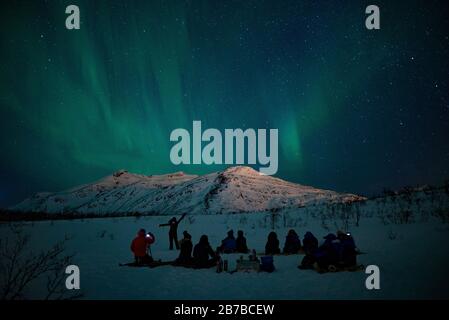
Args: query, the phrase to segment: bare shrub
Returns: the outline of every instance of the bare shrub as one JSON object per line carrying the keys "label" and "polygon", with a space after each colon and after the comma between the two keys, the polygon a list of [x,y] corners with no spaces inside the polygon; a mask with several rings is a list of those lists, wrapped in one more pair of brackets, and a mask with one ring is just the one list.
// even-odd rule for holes
{"label": "bare shrub", "polygon": [[329,231],[330,231],[330,229],[327,223],[327,221],[325,217],[326,216],[322,216],[321,222],[321,226],[324,230]]}
{"label": "bare shrub", "polygon": [[361,211],[360,206],[357,202],[354,207],[355,213],[355,220],[356,218],[355,225],[357,227],[359,227],[361,215]]}
{"label": "bare shrub", "polygon": [[404,224],[408,224],[413,222],[413,212],[410,210],[398,210],[400,211],[391,212],[387,214],[381,216],[382,221],[384,225],[391,224],[397,224],[395,225]]}
{"label": "bare shrub", "polygon": [[46,280],[46,294],[40,299],[72,299],[80,297],[82,295],[70,295],[64,284],[66,276],[64,271],[66,267],[72,263],[73,255],[67,255],[65,246],[69,238],[67,237],[63,240],[58,242],[49,249],[41,251],[40,253],[33,253],[30,247],[30,237],[21,228],[11,227],[12,232],[12,236],[0,239],[0,295],[2,300],[13,300],[26,299],[26,290],[33,284],[41,280]]}
{"label": "bare shrub", "polygon": [[270,210],[270,211],[271,229],[274,230],[278,228],[277,223],[278,220],[280,216],[279,210],[278,208],[274,208]]}

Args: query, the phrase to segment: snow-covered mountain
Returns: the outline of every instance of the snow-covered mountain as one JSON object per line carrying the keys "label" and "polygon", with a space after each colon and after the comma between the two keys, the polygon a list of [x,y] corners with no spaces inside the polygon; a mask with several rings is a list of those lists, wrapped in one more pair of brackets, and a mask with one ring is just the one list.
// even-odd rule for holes
{"label": "snow-covered mountain", "polygon": [[362,200],[365,198],[351,194],[345,194],[292,183],[270,176],[263,175],[251,168],[242,166],[228,168],[223,171],[200,176],[185,174],[181,172],[171,174],[148,176],[132,174],[124,170],[119,171],[96,182],[77,187],[63,192],[47,193],[38,193],[15,206],[11,210],[30,212],[58,213],[71,212],[97,214],[127,213],[180,214],[184,212],[191,214],[208,214],[264,211],[277,208],[300,207],[323,202],[349,202]]}

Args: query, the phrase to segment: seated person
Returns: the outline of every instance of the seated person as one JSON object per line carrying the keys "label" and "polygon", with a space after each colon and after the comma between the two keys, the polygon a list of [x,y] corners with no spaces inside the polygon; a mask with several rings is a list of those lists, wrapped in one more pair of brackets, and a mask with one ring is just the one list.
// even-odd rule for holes
{"label": "seated person", "polygon": [[270,232],[269,236],[268,234],[268,239],[265,248],[265,254],[267,255],[271,255],[280,254],[279,241],[275,232]]}
{"label": "seated person", "polygon": [[301,248],[301,242],[298,235],[297,234],[293,229],[290,229],[286,238],[283,250],[284,255],[285,254],[294,254],[298,253]]}
{"label": "seated person", "polygon": [[318,249],[318,241],[316,237],[310,232],[309,231],[304,235],[303,242],[303,249],[306,255],[311,254]]}
{"label": "seated person", "polygon": [[248,253],[249,250],[248,249],[246,239],[242,230],[240,230],[239,229],[238,234],[236,241],[236,252],[241,253]]}
{"label": "seated person", "polygon": [[194,267],[199,268],[209,268],[215,266],[219,258],[212,249],[208,241],[208,237],[206,235],[202,235],[200,239],[198,244],[195,245],[193,252],[193,261]]}
{"label": "seated person", "polygon": [[324,237],[325,241],[318,249],[314,254],[313,254],[315,258],[317,263],[318,271],[336,271],[336,268],[339,262],[340,244],[337,240],[336,235],[331,233]]}
{"label": "seated person", "polygon": [[341,231],[337,231],[337,237],[340,243],[339,261],[341,267],[349,267],[349,268],[357,266],[357,261],[356,257],[357,255],[357,251],[354,239],[350,233],[345,233]]}
{"label": "seated person", "polygon": [[135,265],[145,265],[149,264],[153,262],[153,258],[147,252],[149,247],[154,241],[154,236],[150,233],[146,233],[145,229],[140,229],[137,234],[137,235],[133,240],[131,244],[130,248],[134,255],[135,259]]}
{"label": "seated person", "polygon": [[305,253],[305,255],[299,267],[301,269],[313,269],[313,265],[316,261],[314,254],[318,249],[318,241],[316,237],[310,232],[309,231],[304,235],[303,242],[303,249]]}
{"label": "seated person", "polygon": [[233,230],[229,230],[231,231],[228,231],[227,236],[222,242],[221,246],[219,247],[219,251],[225,253],[231,253],[235,252],[236,248],[236,241],[233,232]]}
{"label": "seated person", "polygon": [[183,234],[183,238],[180,242],[180,253],[178,258],[176,259],[175,264],[180,265],[190,265],[193,263],[193,259],[191,255],[193,246],[191,239],[192,238],[190,234],[186,231],[184,231]]}

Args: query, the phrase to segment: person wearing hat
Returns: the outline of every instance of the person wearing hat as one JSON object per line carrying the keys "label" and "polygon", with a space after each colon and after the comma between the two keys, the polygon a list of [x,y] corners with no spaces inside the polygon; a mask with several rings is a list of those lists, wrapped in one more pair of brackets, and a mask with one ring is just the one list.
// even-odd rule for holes
{"label": "person wearing hat", "polygon": [[150,233],[146,233],[145,229],[140,229],[135,237],[132,242],[130,248],[134,255],[135,259],[135,265],[143,265],[152,263],[153,259],[148,253],[149,246],[155,241],[154,235]]}
{"label": "person wearing hat", "polygon": [[316,262],[314,266],[318,272],[323,272],[330,271],[334,272],[337,271],[337,266],[339,262],[340,245],[335,234],[330,233],[324,237],[325,241],[317,250],[314,255]]}
{"label": "person wearing hat", "polygon": [[192,264],[192,255],[191,257],[193,245],[191,241],[192,237],[187,231],[183,231],[183,238],[180,242],[180,252],[179,256],[176,260],[175,263],[178,265],[182,265],[187,266]]}

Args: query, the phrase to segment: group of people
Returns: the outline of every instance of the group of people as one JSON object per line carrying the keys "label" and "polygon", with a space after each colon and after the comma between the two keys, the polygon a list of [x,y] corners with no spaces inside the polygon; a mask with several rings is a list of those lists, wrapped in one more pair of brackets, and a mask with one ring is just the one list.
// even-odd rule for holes
{"label": "group of people", "polygon": [[[316,237],[309,231],[305,233],[302,242],[295,230],[291,229],[286,236],[282,254],[296,254],[302,251],[305,255],[299,267],[301,269],[315,269],[320,272],[333,271],[343,268],[352,268],[356,266],[357,247],[351,234],[340,231],[336,234],[330,233],[324,237],[324,243],[320,246]],[[193,247],[192,236],[184,230],[182,241],[177,242],[177,228],[184,215],[178,220],[174,217],[166,224],[159,226],[170,226],[169,237],[170,249],[173,249],[173,243],[180,252],[178,258],[170,264],[181,266],[199,268],[209,268],[215,266],[220,258],[220,254],[239,253],[249,253],[246,239],[242,230],[238,230],[236,238],[233,230],[229,230],[225,239],[221,240],[221,245],[214,250],[210,244],[207,235],[202,235],[198,243]],[[136,264],[148,264],[154,261],[148,253],[149,246],[155,241],[154,235],[141,229],[131,244],[131,250],[134,254]],[[281,254],[280,245],[276,232],[270,232],[265,247],[265,255],[269,256]]]}
{"label": "group of people", "polygon": [[[305,234],[302,243],[297,233],[291,228],[286,237],[283,252],[285,254],[295,254],[302,251],[305,255],[299,267],[301,269],[315,269],[320,272],[332,271],[336,271],[340,269],[349,269],[357,267],[357,261],[356,257],[358,252],[354,239],[350,233],[346,233],[338,230],[336,234],[330,233],[324,237],[324,243],[320,246],[317,238],[308,230]],[[281,252],[279,245],[279,241],[275,232],[271,232],[268,236],[268,239],[265,248],[265,255],[271,255],[280,254]]]}
{"label": "group of people", "polygon": [[219,252],[226,253],[248,253],[248,249],[246,239],[244,235],[243,231],[239,230],[237,234],[237,238],[234,237],[234,233],[232,229],[227,232],[227,237],[221,241],[221,246],[217,248],[218,253]]}
{"label": "group of people", "polygon": [[346,233],[341,231],[337,231],[337,235],[330,233],[324,237],[325,241],[321,246],[318,246],[318,240],[309,231],[305,234],[303,242],[303,248],[305,255],[299,267],[301,269],[316,269],[319,273],[329,271],[334,272],[342,269],[353,270],[357,269],[357,259],[356,259],[358,252],[354,239],[350,233]]}
{"label": "group of people", "polygon": [[[187,231],[183,231],[183,239],[175,246],[180,249],[180,253],[177,259],[171,263],[172,265],[199,268],[208,268],[216,265],[219,258],[218,252],[213,250],[209,243],[207,235],[202,235],[198,243],[193,249],[192,236]],[[130,248],[134,255],[135,259],[134,265],[151,265],[155,261],[149,253],[150,246],[154,241],[154,236],[150,233],[146,233],[145,229],[140,229],[131,244]]]}
{"label": "group of people", "polygon": [[[301,250],[301,242],[299,237],[297,233],[292,229],[290,229],[286,237],[282,253],[285,254],[298,254]],[[276,232],[270,232],[268,236],[267,242],[265,246],[265,255],[272,255],[281,254],[280,245]]]}

